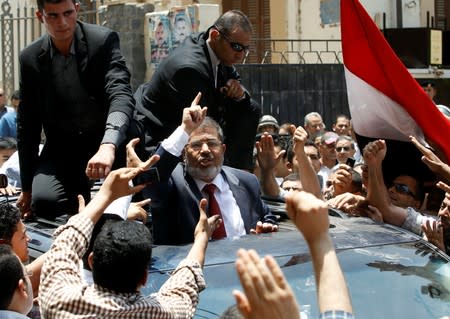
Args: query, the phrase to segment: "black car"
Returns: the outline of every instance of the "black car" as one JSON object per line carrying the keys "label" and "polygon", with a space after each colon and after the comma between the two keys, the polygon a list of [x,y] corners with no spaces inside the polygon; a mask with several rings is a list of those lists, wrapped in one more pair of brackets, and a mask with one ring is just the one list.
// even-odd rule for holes
{"label": "black car", "polygon": [[[337,250],[339,259],[349,287],[355,315],[360,318],[439,318],[445,315],[450,315],[450,265],[448,256],[418,236],[402,229],[385,224],[381,225],[366,218],[341,218],[330,216],[331,227],[330,233]],[[281,232],[261,235],[249,235],[233,240],[223,240],[211,242],[208,247],[204,271],[207,287],[200,295],[200,301],[195,318],[216,318],[228,307],[234,303],[232,289],[241,289],[234,264],[236,256],[236,252],[239,248],[254,249],[261,255],[269,254],[275,257],[292,287],[303,312],[310,318],[317,318],[319,313],[316,300],[316,289],[311,260],[307,246],[300,233],[287,223],[282,223]],[[153,251],[153,261],[148,282],[144,290],[146,294],[156,291],[169,276],[180,260],[185,257],[190,247],[191,246],[157,246]]]}
{"label": "black car", "polygon": [[[420,237],[403,229],[386,224],[378,224],[367,218],[348,217],[340,211],[330,210],[330,233],[337,250],[339,259],[349,287],[355,315],[360,318],[438,318],[450,314],[450,257]],[[306,243],[293,224],[287,220],[280,222],[280,232],[258,235],[249,235],[233,240],[227,239],[209,242],[204,270],[207,287],[201,294],[195,318],[217,318],[228,307],[234,303],[232,289],[241,289],[234,264],[238,248],[255,249],[261,256],[269,254],[275,257],[292,287],[303,312],[310,318],[318,318],[315,282],[311,260]],[[143,289],[143,294],[149,294],[158,290],[178,264],[187,254],[191,246],[155,246],[147,284]],[[52,241],[51,235],[58,225],[64,223],[67,217],[63,216],[54,221],[39,219],[26,223],[28,233],[32,239],[29,244],[30,255],[35,258],[49,249]],[[285,218],[284,205],[269,203],[273,211]]]}

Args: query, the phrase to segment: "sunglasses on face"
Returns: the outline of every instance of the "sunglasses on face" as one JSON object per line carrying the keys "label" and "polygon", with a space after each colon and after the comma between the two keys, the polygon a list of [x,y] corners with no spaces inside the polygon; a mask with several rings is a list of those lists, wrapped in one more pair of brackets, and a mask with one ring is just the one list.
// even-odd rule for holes
{"label": "sunglasses on face", "polygon": [[221,36],[228,42],[232,50],[236,52],[242,52],[244,51],[245,53],[249,51],[249,46],[246,46],[241,44],[237,42],[232,41],[225,33],[216,28]]}
{"label": "sunglasses on face", "polygon": [[[274,144],[278,144],[279,139],[279,135],[275,133],[273,134],[268,134],[273,137],[272,138],[274,142]],[[264,135],[264,133],[260,133],[255,136],[255,141],[260,141],[262,136]]]}
{"label": "sunglasses on face", "polygon": [[413,198],[417,197],[415,195],[410,189],[407,185],[398,183],[392,183],[391,187],[393,186],[398,193],[402,193],[403,194],[412,196]]}
{"label": "sunglasses on face", "polygon": [[344,150],[345,152],[349,152],[350,151],[350,147],[337,147],[335,148],[337,152],[340,152]]}

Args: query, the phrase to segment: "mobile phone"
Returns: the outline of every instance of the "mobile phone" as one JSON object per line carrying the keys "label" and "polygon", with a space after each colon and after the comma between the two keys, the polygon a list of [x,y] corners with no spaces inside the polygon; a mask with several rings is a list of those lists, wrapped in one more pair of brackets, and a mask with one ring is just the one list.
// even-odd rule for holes
{"label": "mobile phone", "polygon": [[351,158],[348,158],[346,161],[346,165],[347,165],[353,168],[355,163],[355,159]]}
{"label": "mobile phone", "polygon": [[157,182],[159,182],[159,173],[157,168],[156,167],[152,167],[147,170],[139,174],[136,178],[136,183],[139,184],[147,184]]}

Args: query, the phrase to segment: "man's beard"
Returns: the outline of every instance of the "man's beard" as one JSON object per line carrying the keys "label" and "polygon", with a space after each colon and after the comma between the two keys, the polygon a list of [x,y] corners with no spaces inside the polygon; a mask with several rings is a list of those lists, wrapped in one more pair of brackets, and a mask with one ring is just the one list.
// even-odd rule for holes
{"label": "man's beard", "polygon": [[216,166],[212,166],[203,168],[197,167],[193,167],[189,164],[189,160],[186,160],[186,169],[187,173],[193,177],[193,178],[208,182],[212,180],[220,173],[223,163],[223,158],[221,162],[221,163]]}

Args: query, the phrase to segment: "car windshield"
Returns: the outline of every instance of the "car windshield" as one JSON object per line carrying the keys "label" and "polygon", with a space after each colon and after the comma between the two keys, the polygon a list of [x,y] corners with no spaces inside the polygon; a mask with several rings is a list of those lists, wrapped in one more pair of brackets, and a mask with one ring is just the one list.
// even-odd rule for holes
{"label": "car windshield", "polygon": [[[355,316],[362,318],[439,318],[450,313],[450,268],[448,262],[421,242],[413,242],[339,250],[338,256],[348,284],[353,304]],[[205,276],[208,287],[201,293],[196,318],[216,318],[229,306],[235,303],[231,293],[233,289],[241,289],[233,263],[211,265],[205,268]],[[280,256],[276,258],[294,291],[303,312],[307,314],[309,318],[318,318],[318,313],[316,298],[316,286],[309,254]],[[155,292],[167,278],[167,273],[151,273],[145,293]]]}

